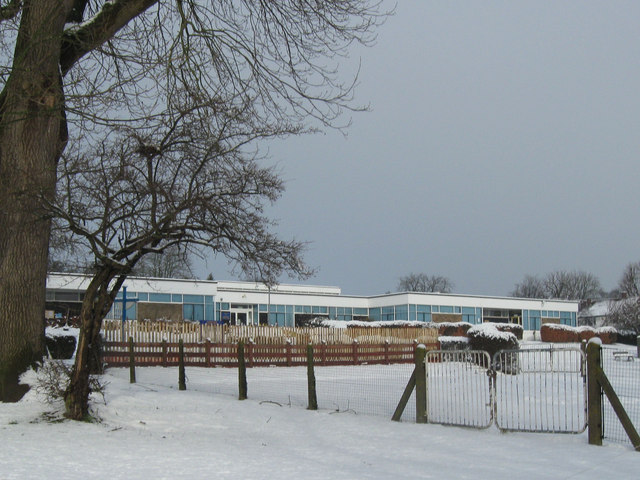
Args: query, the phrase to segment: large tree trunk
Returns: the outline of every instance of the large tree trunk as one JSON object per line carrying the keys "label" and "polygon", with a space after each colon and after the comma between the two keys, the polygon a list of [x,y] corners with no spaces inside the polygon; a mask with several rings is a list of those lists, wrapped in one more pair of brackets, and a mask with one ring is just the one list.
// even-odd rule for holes
{"label": "large tree trunk", "polygon": [[44,343],[43,325],[45,298],[45,287],[50,223],[42,207],[42,199],[52,198],[55,192],[56,164],[66,142],[66,121],[64,115],[64,101],[59,66],[61,38],[68,10],[74,1],[28,0],[23,3],[22,16],[15,49],[12,71],[0,96],[0,330],[2,337],[0,344],[0,401],[15,401],[25,393],[17,384],[19,374],[30,364],[42,356]]}

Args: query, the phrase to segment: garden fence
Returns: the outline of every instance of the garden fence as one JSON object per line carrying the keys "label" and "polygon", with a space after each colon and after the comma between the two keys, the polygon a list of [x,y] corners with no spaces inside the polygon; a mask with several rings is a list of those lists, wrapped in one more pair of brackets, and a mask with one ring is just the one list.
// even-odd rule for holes
{"label": "garden fence", "polygon": [[109,342],[126,342],[131,336],[136,343],[144,342],[157,343],[165,340],[170,343],[174,343],[181,339],[186,343],[196,343],[208,340],[213,343],[231,344],[240,342],[269,345],[279,345],[336,344],[351,345],[355,340],[363,344],[403,344],[415,342],[429,344],[436,343],[438,338],[437,329],[416,327],[367,327],[345,328],[305,327],[286,327],[249,325],[245,326],[219,325],[214,323],[176,322],[156,322],[129,320],[124,322],[113,320],[104,320],[102,328],[103,339]]}

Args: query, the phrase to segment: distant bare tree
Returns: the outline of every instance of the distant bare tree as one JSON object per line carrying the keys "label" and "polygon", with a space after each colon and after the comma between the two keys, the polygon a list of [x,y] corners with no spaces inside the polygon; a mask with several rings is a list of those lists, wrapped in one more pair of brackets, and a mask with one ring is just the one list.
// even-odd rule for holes
{"label": "distant bare tree", "polygon": [[546,293],[544,283],[539,277],[532,275],[525,275],[525,276],[522,282],[517,284],[511,294],[511,296],[521,298],[546,298]]}
{"label": "distant bare tree", "polygon": [[599,279],[595,275],[581,271],[567,271],[559,270],[547,274],[542,278],[531,275],[526,275],[523,281],[517,284],[511,294],[512,296],[524,298],[539,298],[572,300],[578,300],[582,301],[592,299],[601,298],[603,294]]}
{"label": "distant bare tree", "polygon": [[640,334],[640,297],[632,297],[617,301],[612,301],[610,304],[607,321],[611,325],[622,331],[628,331],[632,332],[636,335]]}
{"label": "distant bare tree", "polygon": [[450,293],[455,285],[446,277],[438,275],[429,275],[422,273],[411,273],[402,277],[401,276],[397,287],[399,291],[410,292],[429,292]]}
{"label": "distant bare tree", "polygon": [[618,285],[617,289],[622,296],[629,297],[636,297],[640,296],[640,262],[634,262],[627,265],[624,270]]}
{"label": "distant bare tree", "polygon": [[593,274],[582,271],[560,271],[548,273],[544,280],[544,285],[546,294],[546,298],[572,300],[585,300],[599,298],[604,294],[598,278]]}

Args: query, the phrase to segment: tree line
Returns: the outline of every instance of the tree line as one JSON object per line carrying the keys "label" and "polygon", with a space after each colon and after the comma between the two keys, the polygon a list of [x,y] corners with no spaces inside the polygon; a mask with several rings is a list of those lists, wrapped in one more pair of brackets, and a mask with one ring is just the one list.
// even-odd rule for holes
{"label": "tree line", "polygon": [[[516,283],[509,295],[513,297],[572,300],[584,302],[608,298],[614,299],[627,298],[632,298],[640,296],[640,261],[629,263],[624,269],[619,281],[613,290],[607,291],[603,288],[597,276],[588,272],[577,270],[572,271],[562,270],[554,271],[541,276],[528,274],[524,276],[523,280]],[[410,273],[399,278],[397,286],[398,291],[451,293],[455,284],[446,276],[421,273]]]}

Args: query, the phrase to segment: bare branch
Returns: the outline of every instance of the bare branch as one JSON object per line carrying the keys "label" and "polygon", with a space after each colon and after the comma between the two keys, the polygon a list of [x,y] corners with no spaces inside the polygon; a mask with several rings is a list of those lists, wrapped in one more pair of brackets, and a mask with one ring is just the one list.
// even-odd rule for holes
{"label": "bare branch", "polygon": [[8,20],[16,17],[22,8],[22,0],[9,0],[8,4],[4,6],[0,7],[0,21]]}

